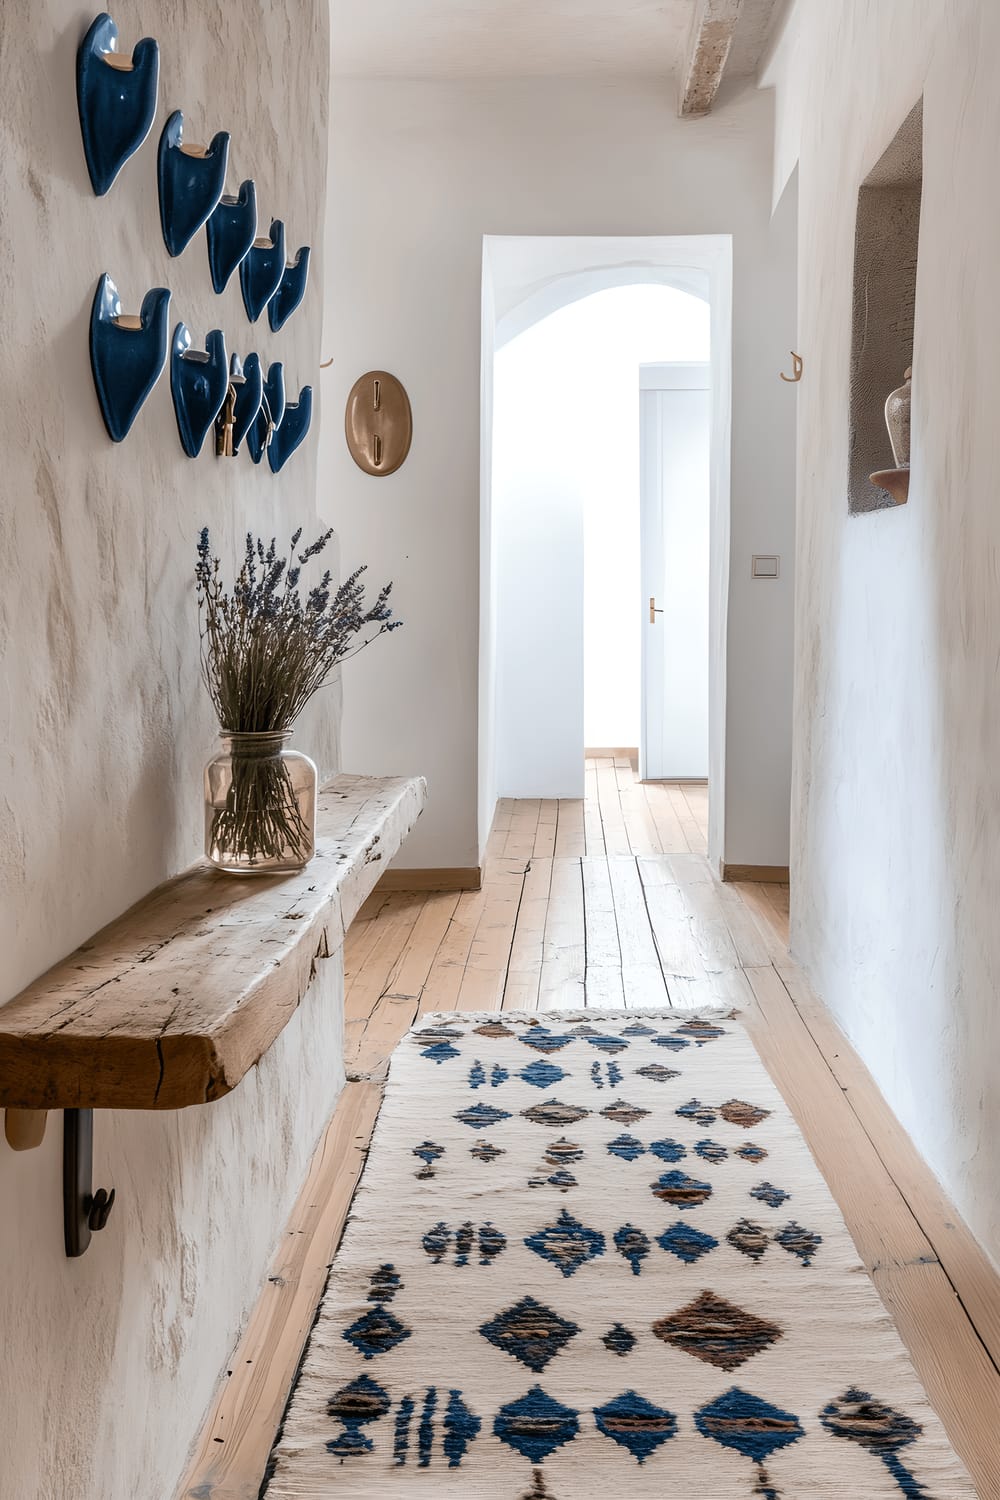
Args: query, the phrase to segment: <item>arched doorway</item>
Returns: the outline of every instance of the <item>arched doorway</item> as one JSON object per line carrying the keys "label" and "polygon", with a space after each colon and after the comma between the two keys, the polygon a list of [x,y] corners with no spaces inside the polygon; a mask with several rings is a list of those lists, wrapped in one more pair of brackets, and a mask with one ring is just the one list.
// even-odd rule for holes
{"label": "arched doorway", "polygon": [[488,240],[485,254],[483,341],[483,553],[481,615],[480,823],[487,827],[497,797],[582,796],[584,746],[636,746],[640,737],[639,365],[704,362],[711,396],[711,613],[713,646],[709,649],[710,761],[721,805],[724,782],[725,608],[728,581],[730,288],[728,236],[658,240]]}

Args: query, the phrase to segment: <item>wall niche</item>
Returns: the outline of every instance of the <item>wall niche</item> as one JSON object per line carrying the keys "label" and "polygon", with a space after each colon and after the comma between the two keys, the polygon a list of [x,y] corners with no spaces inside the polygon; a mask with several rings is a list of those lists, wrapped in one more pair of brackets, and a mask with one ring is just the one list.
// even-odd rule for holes
{"label": "wall niche", "polygon": [[922,173],[922,98],[913,108],[887,148],[859,189],[856,227],[850,399],[849,510],[853,514],[893,507],[906,501],[909,473],[897,470],[892,492],[872,482],[873,471],[894,471],[895,461],[884,417],[885,398],[903,384],[905,370],[912,366]]}

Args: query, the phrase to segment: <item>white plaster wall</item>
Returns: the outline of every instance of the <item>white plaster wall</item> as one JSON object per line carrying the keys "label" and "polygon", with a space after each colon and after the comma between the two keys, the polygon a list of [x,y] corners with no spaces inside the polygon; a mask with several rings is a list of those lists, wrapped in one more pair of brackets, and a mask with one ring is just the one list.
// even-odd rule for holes
{"label": "white plaster wall", "polygon": [[[894,1109],[988,1250],[1000,1259],[1000,930],[995,913],[1000,876],[1000,720],[996,670],[1000,654],[1000,530],[996,352],[1000,327],[1000,195],[993,188],[999,124],[1000,9],[974,0],[859,0],[830,8],[798,0],[766,78],[777,86],[776,189],[798,159],[800,212],[799,345],[806,366],[799,397],[796,719],[793,862],[793,945],[821,994],[854,1040]],[[915,330],[912,480],[906,507],[853,517],[847,515],[848,405],[853,245],[857,188],[924,91],[924,177]]]}
{"label": "white plaster wall", "polygon": [[584,788],[584,522],[579,469],[581,458],[566,424],[574,415],[566,386],[548,385],[537,341],[546,323],[499,349],[494,364],[493,390],[494,404],[492,493],[496,608],[496,787],[500,797],[582,797]]}
{"label": "white plaster wall", "polygon": [[[371,480],[353,465],[334,420],[323,429],[320,454],[321,487],[332,495],[345,558],[363,557],[399,583],[407,622],[374,674],[363,660],[345,667],[344,765],[378,772],[418,770],[429,777],[429,807],[399,862],[414,866],[470,866],[480,859],[477,780],[480,365],[482,236],[491,235],[615,235],[734,234],[733,570],[749,575],[751,552],[791,550],[794,405],[777,375],[792,340],[794,289],[781,267],[795,255],[791,226],[771,223],[769,213],[772,130],[770,98],[741,88],[704,121],[679,121],[670,91],[651,78],[611,84],[560,79],[475,82],[341,79],[333,91],[331,117],[331,210],[325,312],[334,363],[323,386],[330,408],[339,412],[356,375],[376,365],[390,369],[408,385],[414,408],[414,443],[408,462],[392,477]],[[726,813],[725,858],[735,862],[786,863],[791,662],[771,651],[776,633],[769,626],[767,650],[736,649],[741,686],[729,722],[728,761],[748,755]],[[761,618],[784,620],[783,641],[790,641],[791,570],[769,594],[740,587],[730,598],[730,639],[753,640]]]}
{"label": "white plaster wall", "polygon": [[[201,767],[214,743],[212,714],[198,678],[198,640],[191,572],[196,533],[207,522],[222,553],[234,553],[247,529],[282,533],[315,526],[315,431],[277,480],[248,461],[187,460],[179,445],[165,373],[122,446],[106,438],[87,360],[89,310],[99,273],[110,271],[130,311],[153,284],[172,288],[171,324],[183,317],[199,341],[210,327],[223,327],[232,348],[284,359],[289,385],[318,384],[320,277],[282,334],[247,324],[236,279],[220,299],[212,293],[203,234],[172,262],[159,234],[155,145],[168,111],[184,107],[189,141],[232,130],[231,185],[255,177],[263,219],[285,217],[291,245],[321,246],[329,43],[324,0],[231,0],[223,7],[186,0],[120,0],[113,11],[126,48],[148,33],[161,43],[160,106],[151,137],[103,200],[92,195],[81,148],[74,84],[75,52],[95,9],[69,0],[5,0],[0,17],[0,208],[3,224],[0,336],[4,480],[0,497],[0,685],[0,1001],[201,851]],[[168,1500],[207,1402],[258,1286],[342,1077],[336,963],[261,1068],[227,1101],[180,1115],[98,1115],[96,1179],[119,1189],[114,1216],[82,1261],[65,1261],[61,1243],[61,1118],[53,1115],[43,1149],[18,1157],[0,1144],[0,1397],[4,1434],[0,1479],[2,1500]],[[301,739],[330,771],[337,762],[337,695],[332,692],[303,727]]]}
{"label": "white plaster wall", "polygon": [[[496,659],[492,644],[495,640],[497,625],[496,590],[481,586],[479,593],[478,635],[480,668],[478,682],[477,772],[476,809],[477,848],[483,848],[492,824],[497,800],[496,712]],[[480,362],[480,477],[479,578],[490,580],[494,573],[494,546],[492,516],[493,418],[494,359],[484,356]],[[496,315],[490,241],[484,238],[482,257],[481,316],[480,342],[482,350],[492,350],[494,346]],[[482,642],[488,643],[486,651],[482,649]]]}
{"label": "white plaster wall", "polygon": [[95,1185],[116,1186],[117,1199],[109,1223],[77,1261],[64,1257],[61,1194],[61,1115],[50,1115],[46,1143],[39,1151],[14,1154],[2,1145],[0,1176],[8,1206],[0,1222],[0,1330],[0,1406],[4,1436],[0,1497],[9,1500],[173,1500],[189,1451],[267,1272],[274,1250],[343,1081],[343,968],[341,950],[321,967],[300,1008],[270,1051],[232,1094],[211,1105],[167,1112],[95,1112]]}

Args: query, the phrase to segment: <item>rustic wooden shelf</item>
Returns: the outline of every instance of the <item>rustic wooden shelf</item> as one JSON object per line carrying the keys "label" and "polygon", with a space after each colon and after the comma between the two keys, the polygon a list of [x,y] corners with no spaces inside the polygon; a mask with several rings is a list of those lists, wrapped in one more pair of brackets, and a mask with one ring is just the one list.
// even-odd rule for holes
{"label": "rustic wooden shelf", "polygon": [[319,795],[316,857],[300,874],[245,878],[223,875],[202,862],[158,888],[0,1009],[0,1107],[35,1109],[92,1108],[173,1109],[214,1101],[232,1090],[274,1042],[295,1011],[309,983],[316,959],[336,954],[348,926],[422,811],[426,794],[424,779],[338,776]]}

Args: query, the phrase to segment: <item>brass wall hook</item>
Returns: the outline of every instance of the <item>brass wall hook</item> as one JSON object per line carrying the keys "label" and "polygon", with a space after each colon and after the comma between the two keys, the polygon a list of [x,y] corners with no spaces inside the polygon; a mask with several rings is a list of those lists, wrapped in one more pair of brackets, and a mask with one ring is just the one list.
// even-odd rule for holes
{"label": "brass wall hook", "polygon": [[367,474],[381,477],[394,473],[406,459],[412,439],[412,412],[407,394],[399,380],[384,370],[371,370],[356,381],[349,395],[345,416],[345,430],[348,447],[357,465]]}
{"label": "brass wall hook", "polygon": [[320,368],[323,369],[330,367],[333,363],[333,357],[328,359],[320,362]]}
{"label": "brass wall hook", "polygon": [[796,383],[800,381],[802,377],[803,367],[803,358],[793,351],[790,351],[793,364],[793,375],[788,375],[783,372],[779,372],[780,379],[788,383]]}

